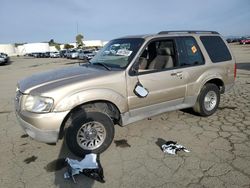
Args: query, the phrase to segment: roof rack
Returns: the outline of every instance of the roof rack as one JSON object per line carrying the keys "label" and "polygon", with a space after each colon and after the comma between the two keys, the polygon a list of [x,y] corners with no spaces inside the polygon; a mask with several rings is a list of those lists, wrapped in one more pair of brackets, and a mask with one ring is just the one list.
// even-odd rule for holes
{"label": "roof rack", "polygon": [[180,30],[178,31],[161,31],[157,34],[164,34],[177,33],[181,33],[196,34],[201,34],[205,33],[212,34],[220,34],[218,32],[214,31],[202,31],[196,30],[198,31],[192,30]]}

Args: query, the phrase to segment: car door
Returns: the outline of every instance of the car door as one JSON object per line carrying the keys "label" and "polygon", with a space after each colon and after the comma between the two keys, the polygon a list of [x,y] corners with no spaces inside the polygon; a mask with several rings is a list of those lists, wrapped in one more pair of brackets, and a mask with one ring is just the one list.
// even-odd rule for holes
{"label": "car door", "polygon": [[[162,112],[166,111],[167,108],[174,108],[178,105],[182,104],[184,100],[186,89],[186,82],[188,74],[187,74],[180,68],[178,68],[177,55],[175,41],[176,40],[169,38],[165,39],[156,39],[150,42],[144,47],[144,51],[148,51],[146,57],[139,57],[142,58],[146,58],[147,64],[145,69],[141,70],[139,69],[137,74],[133,75],[128,75],[127,79],[128,101],[129,109],[131,117],[132,116],[143,114],[153,115]],[[139,84],[148,91],[148,95],[146,97],[142,97],[138,96],[135,92],[135,87]],[[171,56],[172,62],[170,67],[166,65]],[[165,51],[161,49],[165,49],[166,53],[159,52],[161,51]],[[142,54],[146,54],[143,51]]]}

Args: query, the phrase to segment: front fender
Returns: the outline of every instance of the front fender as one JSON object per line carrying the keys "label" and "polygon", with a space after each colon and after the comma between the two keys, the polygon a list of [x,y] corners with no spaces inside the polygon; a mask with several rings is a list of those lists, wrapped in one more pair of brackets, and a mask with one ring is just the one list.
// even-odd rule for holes
{"label": "front fender", "polygon": [[73,94],[65,97],[56,104],[54,108],[54,112],[58,112],[70,110],[74,108],[75,107],[88,102],[94,101],[98,101],[102,100],[111,102],[111,103],[115,104],[121,113],[128,111],[128,106],[127,102],[126,97],[110,89],[92,89],[90,90],[86,90],[79,92]]}

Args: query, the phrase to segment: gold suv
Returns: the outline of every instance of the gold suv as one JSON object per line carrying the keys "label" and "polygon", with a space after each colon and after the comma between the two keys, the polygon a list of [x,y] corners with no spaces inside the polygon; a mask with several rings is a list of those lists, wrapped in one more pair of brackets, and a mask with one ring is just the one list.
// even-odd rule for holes
{"label": "gold suv", "polygon": [[100,153],[107,149],[113,140],[115,123],[122,126],[168,111],[189,108],[193,108],[196,113],[202,116],[210,116],[217,110],[220,100],[220,95],[227,91],[233,86],[236,75],[235,61],[227,44],[218,32],[210,31],[163,31],[153,35],[128,36],[112,40],[100,50],[90,62],[79,66],[75,66],[34,75],[18,82],[15,103],[17,117],[25,132],[34,139],[48,143],[54,143],[65,135],[68,147],[74,153],[81,156],[87,153]]}

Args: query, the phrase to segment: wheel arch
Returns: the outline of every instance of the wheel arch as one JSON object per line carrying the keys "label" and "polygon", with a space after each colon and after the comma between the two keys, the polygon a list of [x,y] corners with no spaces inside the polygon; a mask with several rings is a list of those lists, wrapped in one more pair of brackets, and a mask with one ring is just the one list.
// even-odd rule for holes
{"label": "wheel arch", "polygon": [[106,100],[96,100],[94,101],[89,101],[82,104],[76,106],[72,109],[69,112],[65,117],[60,127],[59,135],[59,139],[62,139],[64,135],[65,131],[70,125],[70,119],[73,115],[75,112],[83,110],[87,112],[93,112],[95,111],[104,113],[108,115],[114,123],[115,124],[121,125],[122,124],[121,119],[121,113],[119,109],[115,104],[110,101]]}
{"label": "wheel arch", "polygon": [[223,94],[225,91],[225,86],[223,81],[221,80],[223,79],[218,78],[214,78],[212,79],[211,79],[206,82],[205,83],[204,85],[208,83],[211,83],[216,85],[219,89],[221,94]]}

